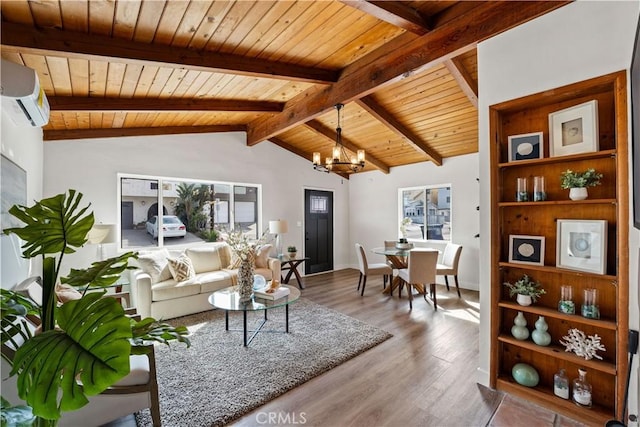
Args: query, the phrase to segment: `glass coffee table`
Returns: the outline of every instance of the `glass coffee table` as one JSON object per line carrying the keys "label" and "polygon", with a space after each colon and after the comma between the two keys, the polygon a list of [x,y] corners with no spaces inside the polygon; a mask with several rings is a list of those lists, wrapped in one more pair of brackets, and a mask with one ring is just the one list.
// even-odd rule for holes
{"label": "glass coffee table", "polygon": [[[281,285],[288,287],[290,291],[289,295],[275,300],[264,299],[254,296],[251,300],[243,302],[239,302],[239,294],[234,286],[225,288],[215,292],[209,296],[209,303],[213,306],[220,309],[225,310],[225,329],[229,332],[229,311],[241,311],[243,314],[243,341],[245,348],[261,330],[264,325],[267,321],[267,310],[279,307],[285,307],[285,332],[289,333],[289,304],[298,300],[300,296],[300,291],[296,288],[292,286]],[[247,312],[261,311],[260,310],[264,311],[264,318],[254,331],[248,331],[247,322]],[[253,332],[252,337],[248,337],[249,332]]]}

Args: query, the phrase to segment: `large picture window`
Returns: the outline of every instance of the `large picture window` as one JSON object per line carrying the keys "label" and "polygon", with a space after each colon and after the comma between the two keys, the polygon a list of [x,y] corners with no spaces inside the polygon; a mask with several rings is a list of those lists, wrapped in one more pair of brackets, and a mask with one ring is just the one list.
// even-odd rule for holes
{"label": "large picture window", "polygon": [[121,245],[122,249],[165,246],[213,241],[233,230],[240,230],[251,239],[259,238],[260,223],[259,219],[261,198],[261,185],[130,175],[119,174],[120,220]]}
{"label": "large picture window", "polygon": [[[452,232],[451,217],[451,184],[443,184],[443,185],[400,188],[398,192],[399,219],[397,224],[405,224],[398,237],[404,237],[410,240],[441,240],[450,241]],[[404,230],[405,236],[401,235]]]}

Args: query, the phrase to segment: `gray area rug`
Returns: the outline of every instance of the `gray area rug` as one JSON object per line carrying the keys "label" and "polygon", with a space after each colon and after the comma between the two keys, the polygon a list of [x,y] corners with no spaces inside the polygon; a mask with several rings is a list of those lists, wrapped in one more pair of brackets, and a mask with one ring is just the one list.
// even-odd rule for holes
{"label": "gray area rug", "polygon": [[[225,331],[223,311],[216,310],[175,319],[170,323],[186,325],[194,329],[191,348],[185,350],[184,345],[156,346],[156,358],[162,422],[163,426],[223,426],[291,389],[379,344],[392,336],[387,332],[302,298],[290,306],[289,333],[260,332],[247,348],[242,346],[242,331]],[[268,311],[269,320],[263,328],[270,331],[284,331],[284,307]],[[135,415],[138,427],[151,426],[150,412],[146,410]],[[230,329],[242,329],[242,313],[230,313]],[[249,314],[249,330],[263,318],[263,312]]]}

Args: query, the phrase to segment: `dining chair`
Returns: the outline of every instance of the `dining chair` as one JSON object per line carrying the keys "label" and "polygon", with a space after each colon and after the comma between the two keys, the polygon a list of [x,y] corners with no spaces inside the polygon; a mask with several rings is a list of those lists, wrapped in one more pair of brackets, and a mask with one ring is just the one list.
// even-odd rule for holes
{"label": "dining chair", "polygon": [[383,287],[386,287],[386,283],[387,279],[392,277],[393,271],[391,267],[385,263],[376,263],[368,264],[365,251],[361,244],[357,243],[355,245],[358,258],[359,268],[360,272],[358,286],[357,290],[360,290],[360,286],[362,285],[361,296],[363,296],[366,284],[367,276],[370,275],[383,275]]}
{"label": "dining chair", "polygon": [[448,279],[448,275],[453,275],[457,291],[458,297],[461,297],[458,280],[458,269],[459,261],[462,249],[462,246],[454,243],[447,243],[442,259],[442,263],[437,263],[437,270],[436,274],[444,276],[447,290],[450,290]]}
{"label": "dining chair", "polygon": [[[409,251],[408,262],[408,268],[398,270],[398,277],[402,280],[403,284],[406,283],[409,296],[409,305],[412,310],[412,288],[415,287],[420,291],[421,290],[415,286],[419,284],[424,286],[423,295],[426,301],[426,290],[428,284],[431,300],[432,298],[435,310],[437,310],[437,302],[435,285],[436,283],[436,269],[439,251],[421,248],[415,248]],[[401,284],[399,295],[401,294],[402,285]]]}

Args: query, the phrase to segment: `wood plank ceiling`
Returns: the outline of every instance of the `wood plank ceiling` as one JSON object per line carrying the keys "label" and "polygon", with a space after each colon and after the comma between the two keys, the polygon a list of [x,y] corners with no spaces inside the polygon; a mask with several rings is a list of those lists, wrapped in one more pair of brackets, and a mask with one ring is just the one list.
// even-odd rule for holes
{"label": "wood plank ceiling", "polygon": [[444,158],[478,151],[476,43],[568,3],[543,1],[507,2],[321,0],[317,1],[227,1],[182,0],[126,1],[93,0],[55,1],[2,0],[1,5],[1,57],[35,69],[51,105],[50,123],[44,127],[44,140],[229,131],[246,131],[248,146],[268,140],[310,161],[314,150],[328,156],[334,144],[337,119],[335,104],[345,103],[342,113],[343,143],[348,150],[366,149],[368,169],[388,173],[391,167],[425,161],[441,164]]}

